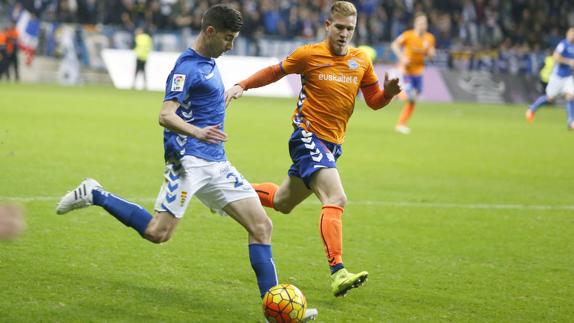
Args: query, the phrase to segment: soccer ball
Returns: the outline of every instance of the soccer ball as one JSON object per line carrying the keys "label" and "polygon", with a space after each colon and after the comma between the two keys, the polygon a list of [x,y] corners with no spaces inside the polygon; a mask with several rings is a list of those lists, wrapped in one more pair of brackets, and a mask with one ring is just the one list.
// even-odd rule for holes
{"label": "soccer ball", "polygon": [[307,305],[306,299],[302,292],[296,287],[290,284],[279,284],[269,289],[263,297],[263,307],[264,315],[270,323],[292,323],[301,322],[304,316]]}

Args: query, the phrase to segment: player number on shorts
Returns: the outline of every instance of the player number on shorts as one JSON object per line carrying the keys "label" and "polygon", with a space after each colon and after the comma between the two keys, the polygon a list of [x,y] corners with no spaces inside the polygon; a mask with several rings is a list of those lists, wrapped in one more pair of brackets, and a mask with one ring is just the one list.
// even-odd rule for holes
{"label": "player number on shorts", "polygon": [[242,186],[243,184],[243,179],[239,174],[239,176],[233,173],[228,173],[226,177],[227,178],[234,178],[234,187],[237,188]]}

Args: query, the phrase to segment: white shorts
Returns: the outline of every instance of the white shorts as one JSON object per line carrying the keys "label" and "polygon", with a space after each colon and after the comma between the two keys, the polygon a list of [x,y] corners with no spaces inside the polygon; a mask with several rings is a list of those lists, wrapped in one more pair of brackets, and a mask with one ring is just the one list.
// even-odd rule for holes
{"label": "white shorts", "polygon": [[562,94],[567,94],[574,95],[574,76],[562,77],[555,75],[551,75],[548,84],[546,88],[546,95],[549,97],[554,98]]}
{"label": "white shorts", "polygon": [[155,211],[172,213],[176,218],[182,218],[192,196],[196,196],[204,205],[224,216],[223,208],[231,202],[247,198],[258,197],[251,185],[228,161],[218,162],[212,162],[191,156],[184,156],[181,161],[181,166],[177,167],[170,163],[166,164],[164,175],[165,179],[155,203]]}

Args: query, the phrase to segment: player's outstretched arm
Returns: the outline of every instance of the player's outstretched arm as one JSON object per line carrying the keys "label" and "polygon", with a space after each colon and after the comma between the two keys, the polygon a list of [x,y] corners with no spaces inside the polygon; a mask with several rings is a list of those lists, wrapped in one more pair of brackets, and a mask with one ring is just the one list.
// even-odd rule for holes
{"label": "player's outstretched arm", "polygon": [[272,83],[277,81],[282,78],[285,74],[281,70],[279,64],[275,64],[277,65],[272,65],[260,70],[252,75],[246,79],[238,83],[229,89],[225,93],[225,98],[226,106],[230,103],[232,99],[237,99],[241,97],[244,91],[247,91],[248,89],[261,87]]}
{"label": "player's outstretched arm", "polygon": [[227,134],[220,130],[220,125],[213,125],[202,128],[189,124],[176,114],[176,111],[180,104],[176,101],[164,101],[162,108],[159,115],[159,124],[163,127],[180,134],[194,137],[198,139],[209,143],[216,144],[222,141],[227,141]]}
{"label": "player's outstretched arm", "polygon": [[389,73],[385,73],[384,80],[384,89],[380,88],[378,83],[362,88],[361,89],[366,102],[369,107],[375,110],[377,110],[387,105],[391,101],[393,97],[400,93],[401,91],[398,78],[389,79],[388,74]]}
{"label": "player's outstretched arm", "polygon": [[391,43],[391,49],[397,58],[399,66],[403,66],[409,63],[409,61],[405,54],[404,56],[402,49],[401,48],[400,37],[396,39]]}
{"label": "player's outstretched arm", "polygon": [[433,45],[433,47],[430,47],[428,51],[427,55],[430,60],[434,60],[436,56],[436,49]]}
{"label": "player's outstretched arm", "polygon": [[242,95],[244,91],[244,90],[239,84],[235,84],[234,86],[227,90],[226,90],[224,95],[225,97],[225,102],[226,106],[228,106],[232,99],[239,99]]}

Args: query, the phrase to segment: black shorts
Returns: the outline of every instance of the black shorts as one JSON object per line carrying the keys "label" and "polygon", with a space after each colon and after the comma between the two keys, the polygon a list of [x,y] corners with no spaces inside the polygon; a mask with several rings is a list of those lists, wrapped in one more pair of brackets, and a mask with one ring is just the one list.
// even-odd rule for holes
{"label": "black shorts", "polygon": [[146,61],[144,60],[137,59],[136,66],[136,72],[142,71],[146,71],[145,70]]}

